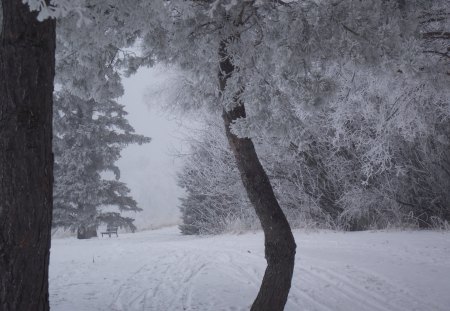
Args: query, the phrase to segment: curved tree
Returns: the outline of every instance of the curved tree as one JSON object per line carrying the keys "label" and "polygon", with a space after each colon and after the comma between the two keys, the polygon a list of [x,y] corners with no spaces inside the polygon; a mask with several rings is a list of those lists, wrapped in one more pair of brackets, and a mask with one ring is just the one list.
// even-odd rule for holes
{"label": "curved tree", "polygon": [[[231,109],[224,109],[223,116],[227,138],[236,160],[237,166],[240,172],[242,181],[252,204],[261,223],[265,238],[265,256],[268,263],[258,295],[252,306],[251,311],[274,311],[283,310],[289,293],[294,268],[296,245],[290,226],[276,198],[270,181],[259,159],[251,139],[239,137],[231,131],[231,124],[237,120],[246,118],[245,103],[239,98],[239,90],[233,98],[234,102]],[[219,83],[220,91],[224,92],[227,86],[227,80],[232,76],[235,69],[231,57],[227,51],[228,39],[220,42],[219,57]]]}
{"label": "curved tree", "polygon": [[[192,88],[192,94],[184,93],[181,101],[191,107],[208,103],[212,109],[223,110],[223,120],[228,141],[235,158],[244,187],[260,221],[265,235],[265,255],[268,264],[259,294],[253,304],[252,310],[267,310],[276,311],[284,309],[290,288],[294,264],[296,245],[288,222],[274,194],[271,184],[259,159],[251,138],[234,132],[234,124],[240,121],[256,124],[260,120],[248,119],[246,113],[247,99],[252,107],[259,106],[266,107],[271,104],[261,95],[260,81],[255,82],[260,76],[256,68],[251,64],[251,60],[262,59],[272,51],[266,48],[278,40],[273,37],[264,42],[264,52],[259,54],[258,45],[262,43],[261,32],[270,31],[272,26],[271,18],[276,18],[281,11],[279,7],[285,4],[281,1],[247,1],[239,2],[194,0],[181,2],[170,2],[164,8],[169,11],[161,17],[161,24],[165,29],[166,40],[161,40],[161,33],[148,33],[143,40],[147,47],[144,51],[145,55],[155,55],[158,60],[177,64],[188,73],[189,84]],[[250,94],[245,94],[249,83],[254,83],[249,89]]]}

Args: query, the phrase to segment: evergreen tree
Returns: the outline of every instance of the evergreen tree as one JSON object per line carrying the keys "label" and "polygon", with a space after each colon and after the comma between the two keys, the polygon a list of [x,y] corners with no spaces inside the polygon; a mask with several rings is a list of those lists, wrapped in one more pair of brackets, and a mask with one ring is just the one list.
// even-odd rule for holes
{"label": "evergreen tree", "polygon": [[[84,100],[63,91],[56,95],[54,121],[55,182],[54,189],[54,226],[77,231],[78,238],[89,238],[95,236],[97,227],[102,223],[125,228],[135,231],[132,218],[122,216],[116,212],[106,212],[101,209],[106,206],[115,206],[120,211],[140,211],[135,200],[130,195],[130,189],[120,180],[120,171],[115,163],[120,157],[121,150],[131,143],[148,143],[150,139],[141,135],[134,134],[134,130],[125,118],[126,114],[122,106],[115,101],[111,100],[102,103]],[[104,172],[113,172],[115,179],[111,180],[105,178]]]}

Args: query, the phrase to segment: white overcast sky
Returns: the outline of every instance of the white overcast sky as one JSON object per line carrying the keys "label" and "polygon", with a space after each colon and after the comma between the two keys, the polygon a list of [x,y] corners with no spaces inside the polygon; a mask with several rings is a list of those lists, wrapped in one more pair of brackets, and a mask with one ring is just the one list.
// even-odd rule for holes
{"label": "white overcast sky", "polygon": [[168,96],[152,96],[154,89],[159,89],[163,92],[170,92],[171,88],[170,84],[173,71],[166,68],[158,67],[148,69],[144,68],[140,69],[137,74],[123,80],[125,93],[119,100],[129,114],[128,119],[130,123],[135,129],[137,133],[151,137],[152,141],[148,144],[142,145],[131,145],[122,152],[122,157],[118,164],[121,170],[121,180],[128,184],[134,198],[143,212],[130,214],[130,216],[136,219],[135,223],[140,230],[179,223],[178,198],[184,194],[183,190],[176,185],[176,173],[181,167],[182,159],[174,156],[174,151],[186,151],[186,145],[183,141],[183,128],[180,124],[180,120],[158,108],[164,104],[162,101]]}

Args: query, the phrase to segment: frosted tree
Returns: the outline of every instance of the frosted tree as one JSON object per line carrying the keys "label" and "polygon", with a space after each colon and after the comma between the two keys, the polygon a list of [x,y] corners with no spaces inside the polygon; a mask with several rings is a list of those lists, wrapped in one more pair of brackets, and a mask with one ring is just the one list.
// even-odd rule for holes
{"label": "frosted tree", "polygon": [[[58,92],[55,119],[56,182],[55,187],[55,225],[78,231],[78,238],[95,236],[97,226],[102,222],[135,230],[131,218],[122,217],[117,212],[101,212],[101,206],[110,205],[116,206],[120,211],[139,210],[135,202],[129,195],[129,189],[119,181],[120,172],[114,164],[120,156],[120,152],[127,144],[148,142],[147,138],[134,134],[132,128],[125,119],[126,114],[121,106],[116,103],[115,99],[123,94],[121,79],[122,74],[129,74],[136,70],[139,64],[134,62],[135,54],[128,49],[138,37],[140,24],[131,17],[142,11],[147,12],[138,0],[131,4],[120,1],[96,2],[87,1],[83,4],[72,2],[73,8],[67,8],[65,2],[56,3],[56,6],[47,8],[49,14],[62,15],[57,32],[56,77],[55,82],[62,86],[62,92]],[[100,173],[107,171],[112,172],[117,180],[105,180]],[[41,10],[40,14],[46,13]]]}
{"label": "frosted tree", "polygon": [[[444,1],[406,3],[394,1],[376,1],[372,2],[342,1],[332,4],[305,1],[298,5],[292,3],[285,7],[283,19],[278,17],[276,27],[267,28],[266,39],[271,33],[276,41],[275,47],[263,57],[265,41],[259,45],[259,54],[255,57],[247,45],[244,53],[239,55],[239,61],[251,64],[242,96],[260,96],[266,100],[266,105],[247,105],[249,117],[235,121],[234,130],[241,136],[266,141],[268,145],[274,140],[285,150],[291,145],[295,148],[301,166],[292,179],[317,202],[321,210],[332,216],[333,221],[348,228],[364,228],[378,219],[381,226],[388,224],[389,219],[399,219],[409,214],[419,218],[419,224],[426,226],[431,216],[447,217],[444,208],[446,195],[440,189],[449,182],[445,178],[446,162],[445,157],[446,133],[444,124],[447,120],[448,102],[448,63],[445,51],[449,41],[446,35],[449,24]],[[388,184],[399,176],[404,186]],[[439,176],[439,184],[433,184],[431,176]],[[414,145],[421,146],[421,152],[413,152]],[[290,20],[289,24],[283,24],[283,20]],[[396,149],[403,144],[402,152]],[[393,206],[391,212],[386,206]]]}
{"label": "frosted tree", "polygon": [[[389,167],[391,144],[386,140],[376,140],[375,126],[382,130],[383,123],[371,120],[371,128],[356,127],[365,123],[368,116],[390,106],[392,110],[383,110],[384,121],[390,121],[389,111],[396,112],[395,104],[408,107],[411,98],[406,94],[421,91],[424,100],[445,107],[439,103],[448,96],[445,84],[448,80],[445,51],[442,41],[433,43],[433,49],[429,50],[430,39],[445,40],[445,30],[425,30],[421,14],[428,16],[427,27],[436,23],[435,13],[445,9],[445,1],[419,1],[408,3],[401,1],[343,1],[331,2],[309,1],[239,1],[219,1],[185,1],[181,3],[167,2],[167,16],[161,22],[169,33],[162,46],[154,43],[162,40],[149,33],[144,40],[148,47],[147,56],[156,53],[158,60],[178,63],[181,68],[189,72],[188,82],[190,107],[206,103],[213,109],[222,110],[229,140],[250,198],[263,222],[263,228],[279,232],[272,236],[266,231],[266,255],[269,265],[267,277],[252,308],[260,310],[277,310],[283,307],[289,286],[289,261],[293,256],[294,243],[290,239],[285,220],[275,199],[270,184],[257,160],[252,140],[277,140],[286,148],[292,144],[305,167],[311,172],[311,179],[302,185],[320,206],[320,210],[333,219],[346,221],[343,216],[352,214],[346,200],[355,188],[376,192],[379,175]],[[403,118],[394,130],[403,137],[417,137],[422,135],[412,127],[415,118]],[[332,122],[330,127],[308,126],[306,134],[304,125],[314,114],[322,114],[323,120]],[[279,263],[274,253],[281,254],[286,259],[281,270],[274,273],[268,272]],[[367,214],[355,212],[348,220],[360,226]],[[360,119],[346,119],[356,107],[361,107]],[[283,284],[280,291],[267,291],[272,283]],[[265,226],[264,222],[276,219],[281,225]],[[345,127],[353,125],[358,130],[347,132]],[[356,169],[347,170],[353,163],[357,164]],[[260,193],[269,193],[271,198],[263,197]],[[381,197],[372,195],[372,202]],[[281,280],[268,279],[275,275]],[[347,183],[339,183],[345,176]],[[445,18],[438,14],[440,23]],[[282,241],[274,237],[285,236]],[[377,86],[381,81],[385,88]],[[335,157],[338,161],[328,162]]]}
{"label": "frosted tree", "polygon": [[[444,37],[450,27],[448,18],[444,17],[448,8],[445,1],[417,1],[413,3],[391,2],[374,2],[369,5],[353,3],[353,12],[357,11],[361,19],[354,19],[352,15],[345,20],[345,13],[339,11],[339,6],[331,12],[339,17],[344,30],[348,32],[349,37],[341,37],[342,49],[340,60],[338,96],[329,101],[329,121],[336,163],[354,162],[360,171],[355,182],[346,181],[345,192],[340,200],[343,210],[340,217],[345,223],[352,219],[360,223],[357,227],[376,222],[383,226],[393,222],[404,222],[408,216],[421,227],[431,226],[433,217],[448,219],[448,215],[442,207],[448,204],[448,197],[441,187],[448,184],[447,164],[446,155],[448,136],[445,124],[448,119],[448,88],[443,86],[448,82],[449,64],[443,51],[450,41]],[[340,32],[335,31],[334,39],[339,38]],[[351,53],[347,48],[353,42]],[[372,21],[361,25],[362,20]],[[337,18],[328,16],[331,20]]]}
{"label": "frosted tree", "polygon": [[[112,100],[101,103],[83,100],[66,92],[57,92],[56,97],[54,119],[54,136],[55,172],[53,225],[76,231],[79,239],[97,236],[96,230],[100,223],[126,228],[134,231],[133,218],[123,217],[118,212],[103,212],[102,208],[114,206],[120,211],[140,211],[135,200],[130,196],[130,191],[125,184],[119,181],[120,171],[115,163],[120,157],[121,150],[131,143],[145,144],[151,140],[143,136],[134,134],[134,130],[129,124],[125,117],[126,113],[121,105]],[[115,179],[106,179],[104,176],[107,171],[114,174]]]}
{"label": "frosted tree", "polygon": [[[150,48],[143,53],[154,53],[159,60],[177,63],[184,69],[193,73],[194,84],[202,83],[201,96],[210,94],[208,100],[200,99],[203,103],[208,103],[217,110],[222,110],[226,134],[245,188],[250,201],[254,207],[265,234],[266,257],[268,265],[259,294],[252,306],[252,310],[282,310],[286,302],[292,278],[296,245],[289,225],[277,201],[269,180],[259,160],[251,139],[237,135],[232,132],[232,124],[239,119],[246,119],[245,105],[247,100],[251,103],[258,102],[257,96],[243,96],[248,85],[247,75],[251,57],[257,57],[258,53],[254,53],[260,38],[258,31],[269,23],[271,18],[278,14],[277,6],[283,5],[269,1],[262,1],[257,3],[252,1],[239,2],[215,1],[189,1],[180,3],[167,3],[168,16],[162,22],[167,28],[168,38],[164,41],[166,45],[154,47],[157,41],[153,34],[145,35],[144,42]],[[251,51],[246,57],[244,51]],[[271,39],[266,44],[272,44]]]}

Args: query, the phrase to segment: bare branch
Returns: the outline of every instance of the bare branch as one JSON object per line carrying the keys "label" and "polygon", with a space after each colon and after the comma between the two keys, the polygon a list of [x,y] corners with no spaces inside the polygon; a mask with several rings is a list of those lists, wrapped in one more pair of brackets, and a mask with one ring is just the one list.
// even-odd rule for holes
{"label": "bare branch", "polygon": [[429,39],[433,40],[438,39],[449,40],[450,38],[450,32],[446,32],[442,31],[441,32],[437,31],[433,32],[431,32],[423,33],[422,36],[424,39]]}

